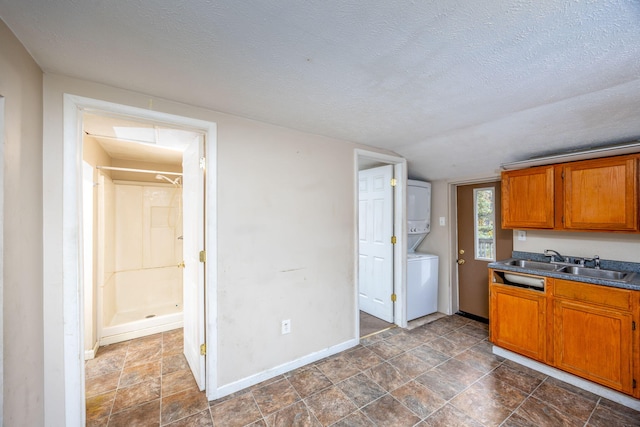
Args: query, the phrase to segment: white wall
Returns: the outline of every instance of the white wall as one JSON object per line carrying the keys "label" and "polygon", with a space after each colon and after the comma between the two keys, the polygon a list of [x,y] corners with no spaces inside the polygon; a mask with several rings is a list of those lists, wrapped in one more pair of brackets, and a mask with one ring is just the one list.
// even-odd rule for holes
{"label": "white wall", "polygon": [[3,425],[44,426],[43,361],[44,357],[43,338],[42,199],[43,188],[42,173],[42,72],[25,49],[0,19],[0,96],[5,97],[4,172],[2,226],[3,230],[2,279],[3,302],[1,311],[2,317],[3,350],[2,355],[2,394],[3,410],[0,406],[0,421]]}
{"label": "white wall", "polygon": [[[45,198],[45,230],[46,242],[45,259],[46,316],[45,335],[46,409],[47,419],[64,422],[63,321],[60,258],[57,254],[62,253],[63,121],[62,110],[63,92],[143,108],[153,105],[154,110],[217,123],[218,278],[209,278],[211,285],[217,285],[217,315],[218,386],[223,386],[315,352],[355,339],[355,269],[354,154],[355,144],[308,134],[75,79],[45,74],[45,154],[48,160],[44,170],[45,178],[52,189]],[[282,319],[291,319],[292,331],[290,335],[279,335]]]}
{"label": "white wall", "polygon": [[604,233],[599,232],[589,233],[581,233],[535,230],[526,230],[526,241],[519,241],[514,233],[514,251],[541,253],[546,249],[553,249],[565,256],[574,256],[590,258],[598,254],[602,259],[623,261],[640,263],[640,234],[632,234]]}

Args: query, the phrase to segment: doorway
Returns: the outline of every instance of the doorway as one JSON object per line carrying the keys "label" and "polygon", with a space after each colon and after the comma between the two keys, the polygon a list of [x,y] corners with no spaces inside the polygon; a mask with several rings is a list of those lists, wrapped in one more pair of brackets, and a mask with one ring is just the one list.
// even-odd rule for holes
{"label": "doorway", "polygon": [[480,320],[486,321],[489,317],[488,264],[496,260],[509,258],[513,249],[512,230],[502,230],[501,223],[501,181],[491,181],[466,185],[459,185],[456,189],[457,211],[457,258],[459,313]]}
{"label": "doorway", "polygon": [[[402,267],[406,264],[406,215],[404,207],[406,203],[406,195],[404,189],[406,182],[406,160],[402,158],[363,150],[355,150],[355,198],[354,202],[357,215],[356,231],[355,276],[355,315],[356,337],[362,337],[394,325],[406,327],[406,291],[405,287],[406,268]],[[361,186],[361,171],[370,170],[375,168],[392,173],[387,184],[391,185],[391,177],[395,177],[395,189],[391,197],[390,215],[379,217],[386,219],[378,225],[386,228],[388,236],[386,242],[391,243],[392,236],[395,236],[395,243],[392,248],[389,256],[391,260],[389,270],[385,276],[386,281],[377,285],[386,287],[378,294],[384,293],[388,299],[387,310],[391,315],[383,320],[368,314],[361,311],[361,302],[360,278],[366,275],[367,265],[362,258],[360,248],[361,240],[361,223],[365,221],[368,208],[361,206],[360,194]],[[373,267],[369,264],[369,272],[373,271]],[[368,184],[373,185],[373,177]],[[372,298],[364,298],[370,301]]]}
{"label": "doorway", "polygon": [[[79,191],[82,177],[81,163],[76,160],[82,158],[81,136],[82,116],[85,112],[98,112],[108,115],[125,116],[139,120],[166,124],[174,127],[194,130],[202,133],[207,142],[203,157],[191,156],[200,169],[203,180],[205,199],[202,204],[210,214],[207,218],[207,234],[200,234],[202,244],[199,249],[208,251],[209,262],[199,264],[198,272],[203,278],[205,273],[212,278],[205,295],[204,286],[199,291],[200,304],[193,314],[201,320],[196,325],[202,332],[203,340],[198,342],[197,354],[200,359],[199,366],[207,366],[201,372],[208,399],[212,400],[217,390],[215,365],[217,337],[213,322],[206,322],[205,309],[215,319],[215,279],[216,275],[215,204],[215,159],[216,127],[214,123],[72,95],[63,94],[63,162],[61,168],[64,174],[61,203],[63,227],[61,231],[62,246],[67,253],[61,266],[63,299],[62,304],[64,320],[63,329],[65,339],[62,344],[64,363],[64,409],[68,423],[81,424],[85,413],[83,352],[84,348],[83,325],[84,321],[82,316],[84,292],[82,286],[83,259],[81,254],[76,248],[82,248],[82,231],[80,210],[82,205],[82,197]],[[206,332],[207,339],[211,344],[206,357],[200,353]],[[207,259],[201,254],[199,259]],[[194,256],[198,260],[198,252]]]}

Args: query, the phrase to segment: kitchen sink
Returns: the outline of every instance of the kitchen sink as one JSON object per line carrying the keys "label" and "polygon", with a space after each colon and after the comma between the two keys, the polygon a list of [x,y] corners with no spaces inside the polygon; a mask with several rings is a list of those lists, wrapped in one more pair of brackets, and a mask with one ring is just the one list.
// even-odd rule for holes
{"label": "kitchen sink", "polygon": [[560,272],[564,272],[575,275],[584,276],[609,280],[625,281],[629,278],[632,273],[618,271],[598,269],[589,268],[577,266],[566,266],[559,270],[556,271]]}
{"label": "kitchen sink", "polygon": [[523,268],[537,270],[553,271],[557,271],[564,267],[554,264],[543,262],[524,260],[511,260],[505,264]]}

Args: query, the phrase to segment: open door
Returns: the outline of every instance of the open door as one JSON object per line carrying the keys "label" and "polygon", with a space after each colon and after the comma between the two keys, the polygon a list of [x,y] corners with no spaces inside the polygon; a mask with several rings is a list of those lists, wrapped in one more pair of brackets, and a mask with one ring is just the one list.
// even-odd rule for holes
{"label": "open door", "polygon": [[205,390],[205,357],[200,347],[205,345],[205,264],[200,257],[200,253],[205,250],[204,243],[205,232],[204,223],[205,214],[204,210],[205,178],[204,162],[200,162],[204,157],[204,136],[199,136],[189,145],[183,153],[183,255],[184,261],[183,282],[184,354],[200,390]]}
{"label": "open door", "polygon": [[393,188],[391,182],[393,175],[393,164],[370,169],[359,171],[359,291],[359,304],[360,310],[391,323],[394,321],[394,308],[392,298],[393,290],[393,246],[392,242],[393,228]]}

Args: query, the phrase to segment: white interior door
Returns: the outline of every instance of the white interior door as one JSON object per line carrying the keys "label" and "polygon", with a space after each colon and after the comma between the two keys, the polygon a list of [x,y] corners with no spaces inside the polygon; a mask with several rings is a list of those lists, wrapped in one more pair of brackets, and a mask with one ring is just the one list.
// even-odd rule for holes
{"label": "white interior door", "polygon": [[184,353],[200,390],[205,390],[205,356],[201,355],[200,346],[205,343],[205,311],[204,306],[205,274],[205,265],[199,258],[200,251],[205,250],[204,243],[204,171],[200,160],[204,154],[204,138],[200,136],[190,144],[183,153],[183,252],[184,264],[183,281]]}
{"label": "white interior door", "polygon": [[393,175],[393,165],[389,165],[366,170],[359,171],[359,306],[361,310],[389,322],[393,322],[393,303],[391,299],[393,292],[393,246],[391,239],[393,232],[393,189],[391,182]]}

